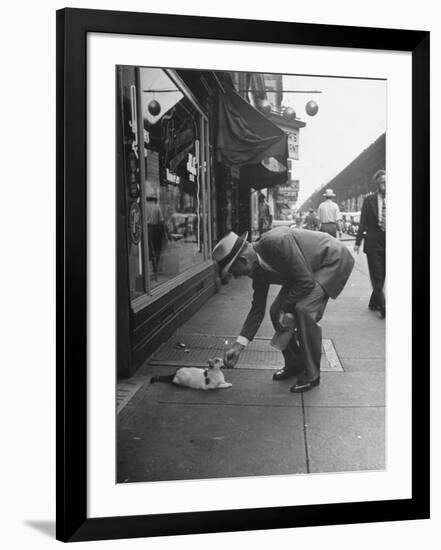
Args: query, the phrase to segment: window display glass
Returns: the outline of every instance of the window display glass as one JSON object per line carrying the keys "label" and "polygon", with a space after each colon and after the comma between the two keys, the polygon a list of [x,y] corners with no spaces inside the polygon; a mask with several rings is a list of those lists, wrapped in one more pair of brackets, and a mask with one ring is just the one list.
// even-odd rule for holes
{"label": "window display glass", "polygon": [[143,194],[146,231],[148,242],[148,271],[151,289],[204,261],[203,209],[204,201],[200,170],[201,136],[202,122],[200,113],[177,85],[164,70],[152,68],[140,68],[140,75],[144,138],[144,154],[145,162]]}

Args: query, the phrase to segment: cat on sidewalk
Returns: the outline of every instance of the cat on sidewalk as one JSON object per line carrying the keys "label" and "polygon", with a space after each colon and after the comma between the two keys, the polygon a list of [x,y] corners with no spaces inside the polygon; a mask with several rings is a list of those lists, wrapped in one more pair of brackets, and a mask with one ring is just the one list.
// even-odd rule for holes
{"label": "cat on sidewalk", "polygon": [[223,388],[230,388],[232,384],[225,381],[224,376],[221,370],[224,366],[223,359],[217,357],[213,359],[208,359],[208,368],[204,369],[195,367],[184,367],[177,370],[174,374],[155,376],[150,379],[150,383],[161,382],[172,383],[180,386],[204,390]]}

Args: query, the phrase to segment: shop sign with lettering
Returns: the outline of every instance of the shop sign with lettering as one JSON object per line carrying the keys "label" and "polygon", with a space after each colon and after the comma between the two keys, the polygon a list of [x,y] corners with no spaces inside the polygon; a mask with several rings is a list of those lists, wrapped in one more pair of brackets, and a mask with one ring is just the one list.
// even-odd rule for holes
{"label": "shop sign with lettering", "polygon": [[188,159],[186,167],[188,172],[196,177],[197,173],[197,161],[196,156],[195,156],[190,153],[188,155]]}
{"label": "shop sign with lettering", "polygon": [[180,177],[176,174],[173,172],[171,172],[167,167],[166,172],[166,180],[177,185],[179,185],[180,181]]}
{"label": "shop sign with lettering", "polygon": [[288,140],[288,157],[297,160],[299,159],[299,129],[294,129],[287,132]]}

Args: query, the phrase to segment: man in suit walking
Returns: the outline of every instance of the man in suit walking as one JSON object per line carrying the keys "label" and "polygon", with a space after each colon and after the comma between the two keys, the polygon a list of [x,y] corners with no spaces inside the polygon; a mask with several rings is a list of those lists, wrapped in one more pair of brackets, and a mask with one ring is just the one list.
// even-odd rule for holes
{"label": "man in suit walking", "polygon": [[274,374],[273,379],[278,380],[293,378],[294,384],[290,391],[297,393],[308,391],[320,383],[320,366],[322,339],[319,323],[330,296],[333,300],[339,295],[350,275],[354,262],[352,255],[341,242],[324,233],[285,227],[278,227],[263,234],[259,241],[252,243],[247,242],[247,232],[240,237],[231,232],[220,241],[213,250],[213,259],[217,261],[223,277],[229,272],[235,277],[246,275],[252,279],[253,295],[251,307],[236,342],[225,354],[225,366],[231,368],[235,366],[243,349],[254,337],[264,317],[268,292],[271,284],[281,285],[281,289],[270,309],[271,320],[276,331],[283,331],[281,321],[286,313],[294,314],[297,330],[284,350],[284,367]]}
{"label": "man in suit walking", "polygon": [[367,256],[368,265],[371,282],[373,290],[369,302],[369,309],[379,311],[381,318],[385,318],[386,311],[385,304],[385,297],[383,289],[385,281],[386,221],[386,171],[380,170],[374,174],[373,179],[377,186],[377,191],[365,198],[362,207],[359,227],[354,248],[354,252],[358,254],[362,239],[364,239],[364,251]]}

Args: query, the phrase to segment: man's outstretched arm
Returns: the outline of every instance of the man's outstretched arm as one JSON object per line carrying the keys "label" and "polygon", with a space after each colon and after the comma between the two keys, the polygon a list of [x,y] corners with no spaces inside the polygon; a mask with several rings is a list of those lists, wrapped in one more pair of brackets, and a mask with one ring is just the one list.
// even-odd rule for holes
{"label": "man's outstretched arm", "polygon": [[265,314],[267,297],[269,287],[268,283],[253,279],[253,295],[251,307],[238,337],[236,341],[230,349],[225,353],[224,362],[226,368],[233,368],[236,364],[239,358],[241,352],[254,337],[262,322]]}

